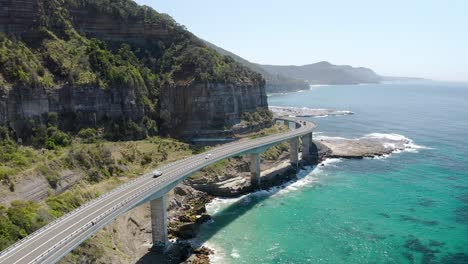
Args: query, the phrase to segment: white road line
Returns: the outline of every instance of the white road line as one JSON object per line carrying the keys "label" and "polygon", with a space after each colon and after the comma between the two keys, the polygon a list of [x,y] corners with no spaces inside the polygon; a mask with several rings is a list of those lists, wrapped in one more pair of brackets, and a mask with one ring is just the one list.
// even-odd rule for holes
{"label": "white road line", "polygon": [[[301,136],[310,133],[315,126],[308,123],[304,128],[301,124],[302,129],[298,129],[278,135],[273,135],[242,142],[232,142],[221,146],[215,149],[176,161],[159,168],[159,170],[169,170],[164,175],[156,180],[151,182],[149,186],[145,185],[145,181],[152,179],[151,173],[143,175],[129,182],[124,184],[75,210],[65,215],[52,225],[48,226],[39,232],[28,237],[24,242],[13,245],[9,251],[7,250],[0,253],[0,260],[6,256],[12,255],[8,259],[17,253],[7,254],[17,247],[25,247],[29,244],[35,241],[40,242],[45,233],[49,233],[60,228],[67,223],[70,218],[77,218],[81,215],[90,211],[87,216],[70,225],[65,229],[43,243],[37,248],[15,262],[16,263],[37,250],[43,245],[48,243],[78,224],[89,219],[96,219],[104,217],[108,213],[115,213],[124,208],[128,207],[129,202],[139,196],[143,201],[149,197],[140,197],[158,186],[160,190],[167,186],[181,180],[189,174],[194,172],[193,168],[202,168],[220,160],[247,152],[253,149],[275,144],[292,138]],[[88,220],[86,223],[61,240],[50,247],[46,252],[59,246],[69,240],[73,238],[76,233],[82,229],[87,228]],[[108,201],[116,195],[121,195],[120,199],[109,202]],[[204,158],[206,153],[214,154],[212,158],[208,159]],[[115,203],[116,204],[108,209],[106,208]],[[107,201],[104,206],[100,205]],[[101,206],[97,209],[93,207]],[[126,191],[131,188],[130,192]],[[93,218],[88,216],[95,216]]]}

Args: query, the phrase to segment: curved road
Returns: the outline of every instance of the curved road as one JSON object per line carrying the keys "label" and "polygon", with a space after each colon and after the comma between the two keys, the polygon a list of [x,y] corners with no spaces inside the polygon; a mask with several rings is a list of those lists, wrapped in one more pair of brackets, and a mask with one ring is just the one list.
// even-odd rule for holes
{"label": "curved road", "polygon": [[[191,174],[207,166],[220,160],[246,153],[255,149],[277,144],[283,141],[305,135],[313,131],[315,124],[308,122],[303,123],[291,118],[279,118],[294,122],[301,127],[294,130],[279,134],[249,140],[234,142],[222,145],[207,152],[192,156],[158,168],[164,174],[157,178],[152,178],[152,173],[145,174],[89,202],[38,230],[0,253],[0,263],[16,264],[31,263],[55,263],[89,237],[124,213],[141,204],[162,196]],[[209,159],[204,158],[208,152],[212,154]]]}

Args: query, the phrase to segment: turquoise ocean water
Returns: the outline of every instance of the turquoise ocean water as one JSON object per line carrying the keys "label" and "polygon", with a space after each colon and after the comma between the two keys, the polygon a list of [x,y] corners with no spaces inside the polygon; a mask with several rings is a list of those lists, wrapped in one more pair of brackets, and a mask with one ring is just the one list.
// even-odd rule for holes
{"label": "turquoise ocean water", "polygon": [[215,263],[468,263],[468,84],[427,82],[423,83],[399,83],[372,85],[314,87],[309,91],[269,96],[269,105],[350,110],[355,115],[318,118],[308,118],[319,125],[315,136],[361,137],[371,133],[397,134],[411,139],[419,148],[393,154],[386,158],[355,160],[329,160],[322,166],[301,171],[299,180],[281,188],[254,193],[238,199],[217,199],[208,207],[214,221],[202,227],[200,239],[217,252],[213,259]]}

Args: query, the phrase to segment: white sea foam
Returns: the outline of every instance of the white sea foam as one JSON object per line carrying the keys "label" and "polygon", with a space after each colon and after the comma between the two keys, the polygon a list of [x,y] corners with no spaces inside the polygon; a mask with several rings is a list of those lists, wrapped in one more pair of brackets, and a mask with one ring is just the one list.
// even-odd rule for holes
{"label": "white sea foam", "polygon": [[[327,136],[320,134],[314,138],[318,140],[356,140],[375,139],[381,141],[383,147],[389,149],[393,149],[392,154],[395,154],[403,152],[407,152],[418,153],[420,149],[431,149],[431,148],[424,146],[416,144],[413,140],[402,135],[394,133],[371,133],[359,138],[352,139],[341,137],[337,137]],[[373,157],[376,159],[381,159],[391,156],[389,155],[384,155],[380,156]]]}
{"label": "white sea foam", "polygon": [[[416,144],[413,140],[406,137],[402,135],[394,133],[371,133],[366,135],[362,138],[369,138],[384,139],[397,142],[401,142],[401,141],[405,142],[404,145],[404,150],[397,149],[392,153],[399,153],[403,151],[408,152],[418,153],[420,149],[432,149],[432,148]],[[395,143],[389,142],[385,142],[383,147],[391,147],[395,148]]]}
{"label": "white sea foam", "polygon": [[249,195],[247,194],[236,198],[214,198],[210,203],[206,204],[206,208],[209,213],[210,211],[210,214],[215,214],[217,213],[224,208],[239,201]]}
{"label": "white sea foam", "polygon": [[366,135],[363,137],[372,138],[387,139],[397,141],[406,140],[410,141],[410,139],[402,135],[393,133],[371,133]]}
{"label": "white sea foam", "polygon": [[226,257],[225,253],[221,247],[219,247],[216,245],[209,242],[205,242],[204,245],[206,247],[212,250],[213,250],[213,254],[210,254],[209,257],[210,263],[217,264],[219,263],[220,264],[226,263]]}
{"label": "white sea foam", "polygon": [[394,143],[389,143],[387,142],[382,145],[386,148],[391,148],[396,149],[396,144]]}
{"label": "white sea foam", "polygon": [[338,110],[332,109],[316,108],[302,107],[280,106],[270,106],[269,107],[271,111],[278,115],[283,116],[292,115],[304,117],[319,117],[336,116],[340,116],[351,115],[355,113],[348,110]]}
{"label": "white sea foam", "polygon": [[259,197],[266,196],[275,197],[283,195],[292,191],[297,191],[297,190],[312,186],[314,184],[319,180],[318,176],[323,172],[324,168],[332,166],[336,166],[335,164],[343,160],[342,159],[334,158],[330,158],[313,167],[312,166],[308,166],[298,172],[296,180],[291,181],[279,186],[276,186],[266,190],[261,190],[251,193],[235,198],[216,198],[206,205],[207,211],[211,214],[215,214],[219,212],[223,209],[235,203],[240,201],[244,204],[249,204],[252,200],[253,196]]}
{"label": "white sea foam", "polygon": [[[383,154],[385,155],[370,157],[366,157],[363,159],[372,159],[379,160],[383,160],[391,156],[391,154]],[[400,151],[396,151],[393,153],[397,153]]]}
{"label": "white sea foam", "polygon": [[[394,149],[391,154],[387,154],[381,156],[377,156],[370,159],[379,159],[381,160],[389,157],[393,154],[396,154],[404,152],[419,153],[419,150],[424,149],[433,149],[433,148],[421,145],[416,144],[413,140],[402,135],[393,133],[370,133],[361,138],[371,138],[387,140],[391,142],[384,142],[383,145],[386,148],[390,148]],[[397,145],[402,143],[403,141],[403,148],[402,148]]]}
{"label": "white sea foam", "polygon": [[233,258],[237,259],[240,258],[240,254],[238,253],[237,249],[233,248],[235,249],[232,249],[230,256]]}
{"label": "white sea foam", "polygon": [[[207,211],[211,214],[215,214],[227,207],[239,201],[246,205],[252,202],[252,197],[257,196],[269,196],[272,198],[281,196],[291,192],[296,191],[313,186],[315,184],[319,181],[319,176],[323,176],[327,167],[334,166],[343,160],[339,158],[330,158],[313,167],[306,167],[298,172],[297,176],[297,180],[291,181],[280,186],[273,187],[267,190],[261,190],[241,196],[237,198],[216,198],[206,205]],[[384,133],[370,133],[361,138],[371,138],[386,139],[392,141],[405,141],[405,150],[396,149],[393,153],[399,153],[405,151],[413,152],[427,147],[415,144],[412,140],[402,135],[393,133],[386,134]],[[209,242],[205,242],[204,245],[214,251],[214,254],[211,254],[209,258],[211,263],[226,263],[226,259],[230,257],[236,259],[241,257],[239,253],[235,248],[229,253],[225,252],[219,247]],[[330,139],[347,140],[343,137],[330,137],[321,135],[319,136],[315,136],[316,139]],[[386,142],[384,147],[396,147],[395,143],[390,142]],[[375,157],[372,159],[384,159],[392,155],[390,154]],[[279,244],[273,247],[268,249],[268,251],[275,250],[278,248]],[[314,134],[321,134],[324,132],[318,132]]]}
{"label": "white sea foam", "polygon": [[[284,184],[284,185],[273,187],[267,190],[261,190],[235,198],[216,198],[206,205],[207,211],[212,215],[235,203],[240,201],[245,205],[249,204],[252,200],[252,197],[270,196],[271,198],[278,197],[290,192],[306,188],[314,185],[319,180],[318,176],[323,173],[324,169],[331,166],[336,166],[335,164],[343,160],[342,159],[334,158],[330,158],[322,162],[316,166],[308,166],[298,172],[297,179]],[[208,241],[203,244],[215,252],[209,256],[210,262],[215,264],[222,263],[226,263],[226,259],[230,257],[236,259],[241,257],[239,253],[235,248],[228,254],[215,244],[211,243]],[[279,247],[279,244],[275,244],[275,246],[267,250],[274,250]]]}
{"label": "white sea foam", "polygon": [[275,243],[272,247],[268,248],[267,251],[275,251],[279,248],[280,244],[279,243]]}
{"label": "white sea foam", "polygon": [[340,137],[336,137],[338,136],[333,137],[331,136],[327,136],[320,134],[316,136],[317,133],[314,132],[314,139],[320,140],[324,139],[322,140],[345,140],[348,138]]}

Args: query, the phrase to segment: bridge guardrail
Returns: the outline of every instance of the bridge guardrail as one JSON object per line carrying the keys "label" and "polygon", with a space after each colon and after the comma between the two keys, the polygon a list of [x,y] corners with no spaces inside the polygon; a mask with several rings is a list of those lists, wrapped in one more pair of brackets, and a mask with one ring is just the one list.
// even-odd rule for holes
{"label": "bridge guardrail", "polygon": [[[130,185],[151,175],[150,172],[134,179],[104,194],[93,200],[88,202],[76,209],[67,213],[34,232],[27,237],[15,243],[0,253],[0,258],[13,249],[32,239],[36,236],[46,231],[51,226],[58,222],[66,219],[72,215],[77,213],[115,193],[122,190]],[[54,245],[53,248],[64,243],[74,236],[79,231],[87,227],[89,224],[97,219],[102,218],[116,209],[128,203],[132,199],[141,194],[133,194],[133,195],[116,205],[94,218],[90,222],[76,230],[60,241],[59,243]],[[190,158],[205,155],[202,153],[197,155],[191,156],[171,163],[158,168],[160,171],[178,164]],[[155,187],[155,185],[162,183],[165,179],[162,179],[154,182],[141,192],[145,192]],[[286,120],[294,122],[302,127],[302,125],[297,119],[291,118],[274,118],[277,120]],[[270,138],[278,136],[276,134],[256,139],[258,140],[265,141]],[[45,254],[50,253],[50,249],[33,260],[33,263],[42,258]],[[238,142],[231,142],[223,145],[224,147],[235,144]],[[247,150],[251,148],[246,147]]]}

